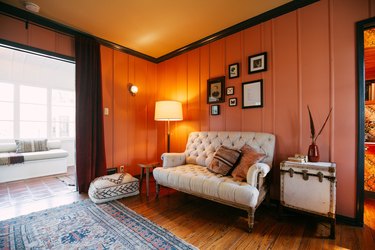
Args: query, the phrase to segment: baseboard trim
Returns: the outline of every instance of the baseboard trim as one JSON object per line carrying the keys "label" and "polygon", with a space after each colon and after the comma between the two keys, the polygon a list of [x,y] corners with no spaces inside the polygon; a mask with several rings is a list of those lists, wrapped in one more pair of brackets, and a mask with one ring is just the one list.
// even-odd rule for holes
{"label": "baseboard trim", "polygon": [[367,198],[371,199],[375,199],[375,192],[369,191],[365,191],[364,193],[364,197]]}
{"label": "baseboard trim", "polygon": [[363,222],[359,222],[354,218],[349,217],[341,215],[336,214],[336,218],[337,222],[343,223],[351,226],[362,227],[363,227]]}

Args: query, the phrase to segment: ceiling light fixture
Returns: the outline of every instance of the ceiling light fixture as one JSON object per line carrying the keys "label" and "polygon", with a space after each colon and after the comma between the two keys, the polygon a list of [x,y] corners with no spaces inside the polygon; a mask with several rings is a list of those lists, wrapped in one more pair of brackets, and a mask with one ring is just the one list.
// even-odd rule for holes
{"label": "ceiling light fixture", "polygon": [[24,5],[26,9],[27,10],[34,13],[39,13],[40,7],[36,4],[32,2],[26,1],[25,0]]}

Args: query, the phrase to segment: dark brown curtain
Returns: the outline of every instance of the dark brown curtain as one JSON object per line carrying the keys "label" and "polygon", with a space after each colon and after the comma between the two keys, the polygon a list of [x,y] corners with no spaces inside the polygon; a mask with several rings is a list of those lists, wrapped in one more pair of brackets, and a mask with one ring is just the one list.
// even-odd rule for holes
{"label": "dark brown curtain", "polygon": [[75,42],[76,64],[76,164],[78,192],[87,192],[91,181],[96,177],[105,175],[106,171],[106,166],[104,140],[104,132],[102,108],[101,68],[100,59],[100,45],[93,38],[81,36],[75,36]]}

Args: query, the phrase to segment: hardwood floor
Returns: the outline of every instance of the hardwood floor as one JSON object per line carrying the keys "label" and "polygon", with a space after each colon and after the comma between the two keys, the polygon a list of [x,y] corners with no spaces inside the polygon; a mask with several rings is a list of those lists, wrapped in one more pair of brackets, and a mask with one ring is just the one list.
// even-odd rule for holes
{"label": "hardwood floor", "polygon": [[[141,195],[122,199],[121,202],[130,208],[159,225],[169,230],[177,236],[201,249],[336,249],[375,249],[375,200],[366,200],[365,207],[365,224],[364,228],[354,227],[339,223],[336,226],[336,240],[331,240],[325,237],[329,235],[329,224],[310,217],[297,214],[289,214],[279,219],[277,207],[272,205],[262,205],[256,212],[254,229],[252,233],[246,233],[247,224],[246,215],[244,211],[188,195],[166,188],[162,188],[159,199],[155,199],[155,192],[153,188],[148,200],[144,189]],[[17,216],[23,214],[69,203],[77,200],[86,199],[88,195],[80,195],[76,192],[28,203],[24,205],[19,204],[5,209],[1,209],[0,220]],[[153,182],[150,186],[154,187]]]}

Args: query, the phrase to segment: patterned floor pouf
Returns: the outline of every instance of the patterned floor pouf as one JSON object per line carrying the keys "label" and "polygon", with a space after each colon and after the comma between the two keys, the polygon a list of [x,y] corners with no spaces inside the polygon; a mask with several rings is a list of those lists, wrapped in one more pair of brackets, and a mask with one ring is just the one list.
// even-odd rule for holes
{"label": "patterned floor pouf", "polygon": [[115,174],[99,177],[93,180],[90,185],[89,190],[89,196],[91,200],[95,203],[100,203],[122,198],[139,194],[139,180],[127,173],[115,173]]}

